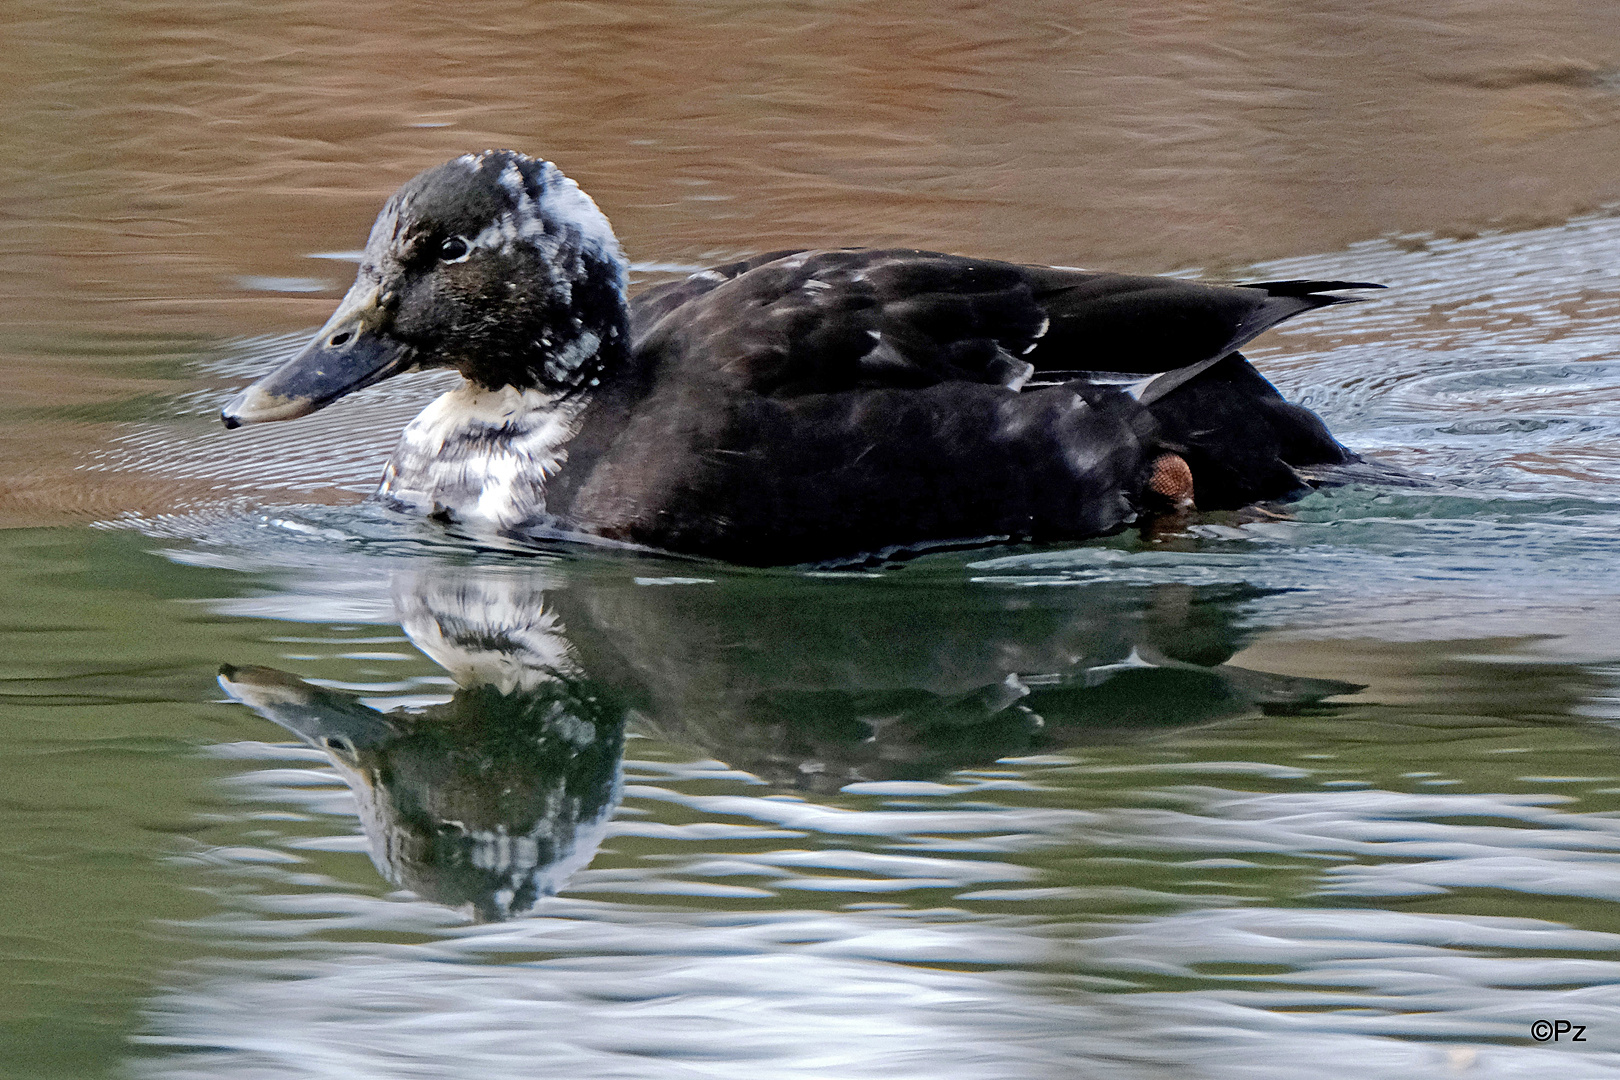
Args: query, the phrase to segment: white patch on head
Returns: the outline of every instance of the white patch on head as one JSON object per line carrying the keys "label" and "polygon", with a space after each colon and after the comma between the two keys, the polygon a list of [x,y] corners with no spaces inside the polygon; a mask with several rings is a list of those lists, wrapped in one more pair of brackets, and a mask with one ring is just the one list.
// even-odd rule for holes
{"label": "white patch on head", "polygon": [[704,281],[723,282],[727,280],[726,276],[714,270],[704,270],[689,276],[688,280],[695,281]]}
{"label": "white patch on head", "polygon": [[591,331],[581,331],[579,336],[553,352],[545,361],[545,376],[556,382],[565,382],[600,350],[601,338]]}
{"label": "white patch on head", "polygon": [[[608,220],[588,194],[552,164],[544,161],[540,166],[542,186],[537,211],[544,218],[573,232],[582,248],[599,259],[622,264],[623,258],[618,241]],[[500,181],[518,203],[520,224],[522,220],[522,207],[533,204],[529,197],[520,171],[514,162],[503,172]]]}
{"label": "white patch on head", "polygon": [[[550,162],[533,160],[540,193],[538,199],[531,195],[520,162],[499,151],[489,151],[462,155],[449,162],[476,174],[482,171],[492,156],[507,158],[495,182],[511,200],[512,208],[504,211],[469,240],[470,247],[508,253],[519,241],[532,245],[548,263],[577,264],[580,254],[616,267],[622,285],[626,266],[622,250],[607,218],[588,195]],[[391,200],[375,223],[367,246],[381,252],[397,237],[400,206],[397,199]],[[576,269],[578,265],[557,265],[559,273]]]}
{"label": "white patch on head", "polygon": [[[612,267],[618,289],[625,288],[626,262],[610,223],[587,194],[550,162],[534,162],[540,195],[532,196],[518,160],[508,160],[495,181],[512,202],[512,209],[503,211],[468,241],[471,248],[507,254],[523,243],[535,251],[548,274],[553,290],[563,305],[571,303],[574,284],[593,273],[587,262]],[[486,155],[477,156],[481,165]]]}
{"label": "white patch on head", "polygon": [[519,239],[521,234],[516,220],[513,214],[503,211],[497,218],[469,240],[469,248],[505,253],[511,251]]}

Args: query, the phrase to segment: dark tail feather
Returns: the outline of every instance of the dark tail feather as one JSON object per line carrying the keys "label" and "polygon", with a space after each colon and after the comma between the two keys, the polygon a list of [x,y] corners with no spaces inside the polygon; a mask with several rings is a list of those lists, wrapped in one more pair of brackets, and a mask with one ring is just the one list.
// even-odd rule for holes
{"label": "dark tail feather", "polygon": [[[1358,289],[1383,289],[1387,287],[1376,283],[1296,279],[1277,281],[1238,283],[1239,287],[1261,289],[1274,296],[1285,297],[1306,297],[1321,293]],[[1360,298],[1344,297],[1321,297],[1328,302],[1352,302]]]}
{"label": "dark tail feather", "polygon": [[1136,395],[1144,405],[1149,405],[1212,368],[1265,331],[1299,314],[1331,305],[1360,302],[1362,298],[1326,294],[1332,290],[1349,289],[1383,289],[1382,284],[1298,279],[1292,280],[1241,284],[1233,287],[1266,291],[1266,298],[1250,309],[1238,323],[1226,345],[1216,353],[1194,363],[1162,373],[1145,385]]}

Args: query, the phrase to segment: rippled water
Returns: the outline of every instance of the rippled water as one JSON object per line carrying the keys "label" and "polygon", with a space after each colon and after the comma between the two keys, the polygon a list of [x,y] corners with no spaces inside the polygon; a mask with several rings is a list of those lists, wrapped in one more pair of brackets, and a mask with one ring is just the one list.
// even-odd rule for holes
{"label": "rippled water", "polygon": [[[127,1069],[144,1076],[589,1075],[971,1075],[1315,1075],[1323,1051],[1354,1055],[1364,1075],[1607,1073],[1620,971],[1613,660],[1596,641],[1511,636],[1513,596],[1476,613],[1474,640],[1422,639],[1423,617],[1380,640],[1331,617],[1360,605],[1341,584],[1264,586],[1277,553],[1194,543],[1174,554],[1122,542],[1042,555],[931,558],[879,574],[810,576],[567,554],[530,560],[449,552],[412,526],[330,512],[176,523],[160,551],[138,534],[9,533],[12,577],[60,565],[143,598],[92,631],[80,580],[44,586],[65,612],[25,632],[76,644],[18,657],[37,718],[8,751],[35,840],[8,862],[38,868],[30,889],[84,906],[74,951],[146,952]],[[61,944],[44,972],[58,995],[109,994],[98,966]],[[1531,1043],[1528,1024],[1545,1016],[1587,1026],[1586,1045]],[[24,903],[14,933],[28,941],[75,912]],[[87,662],[107,639],[148,641],[147,653]],[[218,658],[230,695],[258,709],[220,703],[205,681]]]}
{"label": "rippled water", "polygon": [[[1516,5],[1202,3],[978,6],[460,4],[455,11],[129,3],[2,12],[0,280],[0,635],[0,1075],[24,1077],[1213,1077],[1620,1076],[1620,642],[1620,360],[1616,8],[1552,0]],[[495,143],[552,155],[598,196],[649,282],[717,258],[806,243],[899,243],[1015,258],[1214,276],[1382,280],[1389,292],[1273,331],[1251,356],[1357,449],[1427,478],[1414,486],[1354,485],[1161,535],[943,554],[857,572],[761,571],[565,548],[497,552],[362,503],[398,430],[445,382],[406,376],[301,422],[225,433],[212,420],[220,398],[289,350],[328,312],[378,202],[402,178],[453,153]],[[1571,1024],[1538,1043],[1536,1020]]]}

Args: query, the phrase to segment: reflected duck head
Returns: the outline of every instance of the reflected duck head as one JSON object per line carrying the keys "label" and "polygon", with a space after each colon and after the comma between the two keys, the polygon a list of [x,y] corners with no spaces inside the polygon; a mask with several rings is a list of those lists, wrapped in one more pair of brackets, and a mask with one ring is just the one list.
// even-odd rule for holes
{"label": "reflected duck head", "polygon": [[373,225],[355,281],[333,315],[298,355],[236,396],[221,411],[226,426],[303,417],[352,392],[413,368],[452,367],[478,387],[534,389],[565,395],[586,388],[627,353],[626,264],[610,224],[593,200],[551,163],[504,149],[462,156],[415,176],[389,199]]}
{"label": "reflected duck head", "polygon": [[470,909],[480,921],[501,920],[522,912],[559,888],[595,855],[621,793],[624,713],[612,696],[590,686],[558,679],[508,693],[488,684],[461,688],[449,702],[417,712],[380,713],[349,694],[319,687],[272,668],[224,665],[218,680],[229,695],[323,752],[353,792],[373,862],[386,879],[435,903]]}

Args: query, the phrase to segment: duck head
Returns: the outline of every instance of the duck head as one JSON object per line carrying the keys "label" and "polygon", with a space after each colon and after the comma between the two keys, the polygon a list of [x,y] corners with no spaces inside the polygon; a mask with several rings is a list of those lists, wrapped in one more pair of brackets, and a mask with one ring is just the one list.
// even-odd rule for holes
{"label": "duck head", "polygon": [[304,416],[351,392],[412,368],[453,367],[482,388],[540,388],[566,395],[586,389],[628,352],[625,262],[609,222],[588,195],[550,163],[508,150],[465,155],[415,176],[388,200],[371,230],[355,282],[330,319],[300,353],[232,399],[221,412],[226,426]]}

